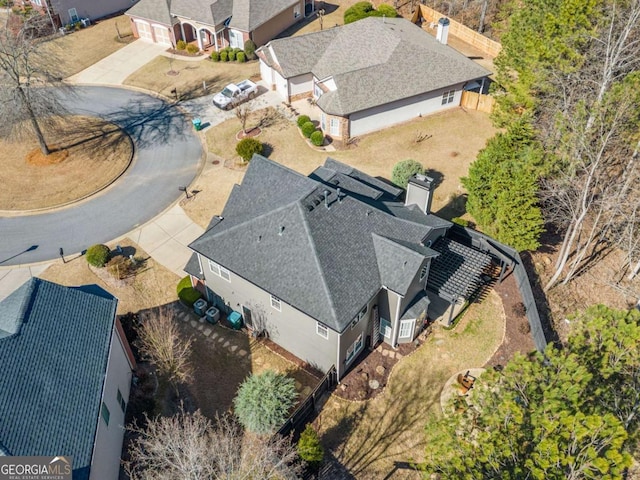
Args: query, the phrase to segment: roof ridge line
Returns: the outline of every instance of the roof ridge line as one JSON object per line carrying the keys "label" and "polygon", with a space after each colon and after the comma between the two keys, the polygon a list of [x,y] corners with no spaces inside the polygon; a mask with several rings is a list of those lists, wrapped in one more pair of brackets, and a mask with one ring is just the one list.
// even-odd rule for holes
{"label": "roof ridge line", "polygon": [[[371,232],[372,236],[376,236],[399,247],[404,251],[424,258],[428,257],[400,243],[395,239],[373,232]],[[405,243],[411,243],[410,241]],[[419,244],[415,245],[423,246]],[[429,247],[424,247],[427,248]]]}
{"label": "roof ridge line", "polygon": [[322,266],[319,261],[315,242],[310,230],[304,210],[300,200],[299,199],[296,203],[303,222],[303,226],[309,240],[312,249],[314,253],[313,258],[318,268],[325,295],[328,300],[331,313],[336,322],[338,318],[337,316],[334,302],[330,292]]}

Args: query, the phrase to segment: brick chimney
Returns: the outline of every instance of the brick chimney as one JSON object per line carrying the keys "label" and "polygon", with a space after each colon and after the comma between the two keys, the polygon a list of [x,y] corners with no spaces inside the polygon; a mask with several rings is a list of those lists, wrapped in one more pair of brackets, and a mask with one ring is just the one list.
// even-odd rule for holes
{"label": "brick chimney", "polygon": [[448,33],[450,21],[448,18],[439,18],[437,29],[436,40],[445,45],[447,44],[448,38]]}

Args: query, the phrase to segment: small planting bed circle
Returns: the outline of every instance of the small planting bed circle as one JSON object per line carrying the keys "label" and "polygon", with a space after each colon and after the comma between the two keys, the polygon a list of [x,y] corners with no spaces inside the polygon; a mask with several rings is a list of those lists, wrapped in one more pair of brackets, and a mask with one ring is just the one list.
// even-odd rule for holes
{"label": "small planting bed circle", "polygon": [[7,212],[20,212],[60,207],[88,197],[110,185],[128,169],[133,156],[133,145],[128,135],[113,124],[94,117],[76,116],[66,116],[52,119],[41,127],[51,152],[48,156],[42,153],[29,125],[25,123],[16,126],[16,131],[22,133],[10,140],[0,140],[0,184],[4,186],[0,191],[0,210]]}

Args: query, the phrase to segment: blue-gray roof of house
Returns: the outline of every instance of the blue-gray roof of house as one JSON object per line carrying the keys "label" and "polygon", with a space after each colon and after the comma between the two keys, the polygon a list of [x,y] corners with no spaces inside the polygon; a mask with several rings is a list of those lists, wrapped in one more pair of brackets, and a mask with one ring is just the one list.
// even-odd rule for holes
{"label": "blue-gray roof of house", "polygon": [[294,37],[273,40],[257,51],[270,67],[276,68],[286,79],[310,72],[321,81],[333,77],[336,88],[321,95],[317,103],[325,112],[343,116],[395,101],[442,89],[487,76],[490,72],[449,46],[442,44],[421,28],[402,18],[391,18],[369,17],[343,26]]}
{"label": "blue-gray roof of house", "polygon": [[0,303],[0,328],[17,325],[15,332],[0,339],[0,449],[11,455],[73,456],[74,480],[88,478],[99,415],[101,398],[117,304],[115,297],[85,289],[67,287],[33,277]]}
{"label": "blue-gray roof of house", "polygon": [[375,194],[364,202],[361,190],[358,196],[343,190],[338,199],[337,188],[301,175],[275,162],[256,155],[252,160],[241,185],[234,187],[220,219],[216,218],[205,233],[190,245],[193,250],[218,263],[336,331],[341,331],[348,326],[364,305],[385,285],[403,295],[425,258],[438,254],[421,244],[435,226],[441,226],[443,221],[432,215],[423,214],[420,222],[409,220],[393,214],[394,210],[375,198],[388,198],[388,192],[395,193],[398,189],[329,158],[320,172],[323,178],[327,178],[328,170],[346,175],[352,180],[367,179]]}

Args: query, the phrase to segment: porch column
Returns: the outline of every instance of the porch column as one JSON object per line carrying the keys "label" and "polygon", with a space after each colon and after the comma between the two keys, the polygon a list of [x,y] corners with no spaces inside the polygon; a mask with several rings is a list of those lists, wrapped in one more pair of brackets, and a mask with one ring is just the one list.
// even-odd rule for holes
{"label": "porch column", "polygon": [[203,46],[202,35],[202,29],[198,28],[196,30],[196,37],[199,49],[200,51],[204,50]]}
{"label": "porch column", "polygon": [[218,51],[219,51],[218,36],[218,32],[215,31],[215,27],[214,30],[214,40],[215,50]]}
{"label": "porch column", "polygon": [[184,26],[181,21],[180,24],[180,28],[182,37],[181,40],[185,41],[186,37],[184,29]]}

